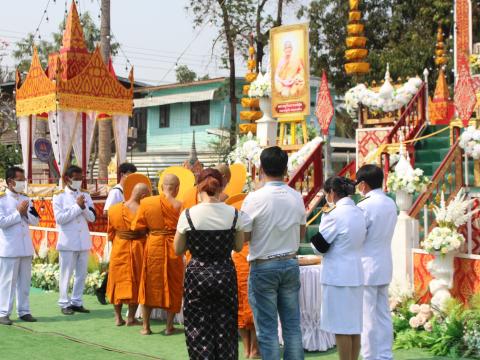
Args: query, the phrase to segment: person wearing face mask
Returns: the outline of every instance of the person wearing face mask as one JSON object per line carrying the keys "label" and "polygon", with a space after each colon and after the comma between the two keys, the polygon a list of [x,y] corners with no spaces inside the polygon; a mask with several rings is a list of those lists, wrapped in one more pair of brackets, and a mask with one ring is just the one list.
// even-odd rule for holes
{"label": "person wearing face mask", "polygon": [[393,337],[393,329],[389,304],[388,290],[392,277],[393,266],[392,262],[391,243],[397,220],[397,208],[395,202],[382,191],[383,179],[383,170],[376,165],[365,165],[358,170],[356,175],[357,183],[357,188],[365,198],[357,204],[365,216],[367,230],[366,240],[363,247],[362,261],[364,272],[364,295],[363,316],[364,320],[362,336],[362,356],[364,360],[383,359],[388,360],[393,359],[392,349]]}
{"label": "person wearing face mask", "polygon": [[321,330],[335,334],[338,353],[340,360],[357,360],[360,352],[360,336],[363,324],[362,316],[363,312],[363,284],[364,278],[361,257],[366,234],[366,225],[362,212],[349,196],[355,194],[355,183],[343,177],[336,176],[328,178],[324,185],[324,189],[327,202],[331,204],[330,209],[324,211],[318,233],[311,240],[313,251],[323,254],[323,267],[321,280],[322,288]]}
{"label": "person wearing face mask", "polygon": [[[82,181],[82,169],[77,166],[69,166],[64,175],[65,189],[58,192],[53,196],[53,209],[59,235],[57,245],[59,253],[60,268],[59,289],[59,304],[62,314],[71,316],[75,312],[87,313],[90,311],[83,307],[83,301],[82,297],[85,285],[89,253],[92,245],[89,232],[88,223],[95,221],[96,215],[93,202],[87,191],[81,189]],[[73,290],[70,298],[68,294],[70,279],[74,276]]]}
{"label": "person wearing face mask", "polygon": [[0,325],[12,325],[10,317],[13,307],[13,302],[16,292],[16,307],[19,318],[24,321],[29,322],[38,321],[30,314],[29,294],[31,279],[31,264],[34,251],[30,235],[29,225],[37,225],[39,221],[39,216],[28,197],[24,194],[25,188],[25,173],[21,168],[13,167],[6,170],[6,182],[8,187],[5,193],[0,193]]}
{"label": "person wearing face mask", "polygon": [[[118,171],[120,178],[120,182],[112,188],[109,192],[106,200],[104,206],[104,215],[108,215],[108,211],[110,207],[121,202],[125,201],[123,188],[127,177],[129,175],[137,172],[137,169],[135,165],[130,163],[123,163],[119,165]],[[97,299],[102,305],[107,305],[106,296],[108,280],[108,271],[100,287],[96,289],[96,293]],[[109,238],[109,241],[113,242],[113,238]]]}

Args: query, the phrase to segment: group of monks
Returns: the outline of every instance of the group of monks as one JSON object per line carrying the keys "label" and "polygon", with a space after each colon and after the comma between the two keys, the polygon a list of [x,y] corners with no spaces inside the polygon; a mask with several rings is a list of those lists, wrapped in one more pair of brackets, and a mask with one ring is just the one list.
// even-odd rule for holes
{"label": "group of monks", "polygon": [[[107,290],[108,299],[114,307],[116,325],[140,325],[135,316],[138,305],[142,305],[143,327],[140,334],[147,335],[152,333],[150,327],[150,316],[153,308],[161,308],[167,311],[166,336],[175,333],[174,316],[181,311],[183,292],[183,284],[185,265],[190,259],[189,253],[185,258],[175,255],[173,241],[179,216],[184,209],[191,208],[199,203],[199,194],[196,186],[186,192],[182,203],[176,199],[180,186],[179,178],[171,173],[163,177],[160,196],[151,196],[149,185],[140,182],[134,186],[131,196],[127,199],[110,207],[108,211],[108,238],[112,243]],[[253,315],[248,302],[247,282],[249,269],[247,260],[248,244],[241,252],[233,256],[237,272],[239,308],[238,322],[246,353],[257,352],[257,347],[253,322]],[[230,180],[231,174],[228,166],[222,164],[215,167],[222,173],[225,187]],[[122,318],[122,304],[128,305],[128,317],[126,321]],[[224,193],[221,200],[226,201],[228,196]]]}

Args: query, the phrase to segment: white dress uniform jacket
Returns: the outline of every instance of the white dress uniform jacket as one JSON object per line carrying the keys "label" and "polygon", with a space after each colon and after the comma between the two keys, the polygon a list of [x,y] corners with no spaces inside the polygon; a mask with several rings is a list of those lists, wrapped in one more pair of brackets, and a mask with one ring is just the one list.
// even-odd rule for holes
{"label": "white dress uniform jacket", "polygon": [[[20,194],[8,190],[0,196],[0,257],[21,257],[32,256],[34,252],[29,229],[29,225],[38,225],[39,217],[30,200],[26,195]],[[29,201],[29,209],[26,216],[21,216],[17,209],[18,204],[26,200]]]}
{"label": "white dress uniform jacket", "polygon": [[107,198],[104,205],[104,212],[108,211],[108,210],[111,206],[124,201],[124,194],[122,185],[118,184],[117,183],[109,192]]}
{"label": "white dress uniform jacket", "polygon": [[367,234],[363,249],[362,260],[365,278],[364,285],[371,286],[385,285],[390,283],[392,279],[392,261],[391,244],[393,235],[397,220],[397,208],[395,202],[390,198],[380,189],[376,189],[369,192],[364,200],[358,203],[358,207],[363,211],[366,222]]}
{"label": "white dress uniform jacket", "polygon": [[[53,208],[59,234],[57,245],[57,250],[62,251],[83,251],[90,250],[92,245],[89,232],[88,222],[94,222],[96,218],[93,201],[88,193],[83,191],[75,191],[67,187],[62,191],[53,196]],[[85,196],[85,209],[81,209],[76,200],[79,195]]]}
{"label": "white dress uniform jacket", "polygon": [[319,231],[327,243],[331,244],[330,248],[323,256],[322,284],[337,286],[362,286],[364,281],[363,270],[361,260],[362,248],[365,238],[365,221],[361,210],[357,207],[352,199],[345,197],[337,202],[335,208],[330,212],[323,215]]}

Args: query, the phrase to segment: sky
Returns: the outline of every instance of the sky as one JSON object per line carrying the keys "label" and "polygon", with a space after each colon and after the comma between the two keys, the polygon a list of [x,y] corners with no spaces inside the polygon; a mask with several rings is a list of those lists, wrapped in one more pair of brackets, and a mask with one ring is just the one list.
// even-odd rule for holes
{"label": "sky", "polygon": [[[208,74],[211,78],[228,75],[228,71],[222,68],[220,58],[221,47],[218,45],[212,57],[212,44],[218,33],[217,29],[210,24],[198,29],[193,28],[193,15],[185,10],[188,0],[111,0],[111,31],[116,40],[121,44],[121,50],[114,60],[115,72],[122,77],[126,75],[127,57],[134,66],[136,80],[154,84],[175,83],[175,64],[186,65],[192,69],[200,76]],[[0,40],[8,41],[7,56],[3,59],[2,66],[15,67],[15,60],[8,54],[15,48],[15,43],[39,26],[39,33],[42,39],[51,39],[51,33],[57,30],[64,16],[66,4],[70,7],[71,0],[2,0],[2,11],[0,11]],[[99,27],[100,23],[99,0],[78,0],[78,12],[89,11]],[[237,62],[238,76],[242,76],[246,70],[245,63],[239,58]],[[286,24],[297,21],[289,12],[286,16]]]}

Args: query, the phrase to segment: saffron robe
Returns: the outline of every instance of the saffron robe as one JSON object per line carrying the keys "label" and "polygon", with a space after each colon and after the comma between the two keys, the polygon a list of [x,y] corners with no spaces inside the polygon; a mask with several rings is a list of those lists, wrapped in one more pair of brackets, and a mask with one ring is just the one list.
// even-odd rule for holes
{"label": "saffron robe", "polygon": [[252,329],[254,324],[253,321],[253,313],[248,301],[248,287],[249,265],[247,258],[249,251],[249,247],[248,243],[245,243],[241,252],[238,253],[234,252],[232,256],[235,265],[237,276],[238,298],[238,328],[243,329]]}
{"label": "saffron robe", "polygon": [[132,222],[135,216],[122,202],[111,206],[108,212],[108,237],[112,242],[112,249],[110,257],[109,272],[107,287],[107,296],[111,304],[136,304],[138,300],[138,293],[142,269],[144,248],[146,238],[145,233],[133,232],[130,230]]}
{"label": "saffron robe", "polygon": [[184,265],[183,258],[175,255],[173,242],[180,211],[169,202],[165,195],[149,197],[142,200],[136,217],[132,224],[131,230],[144,230],[148,232],[145,248],[139,294],[139,303],[151,307],[164,309],[176,313],[180,312],[182,303],[183,291]]}

